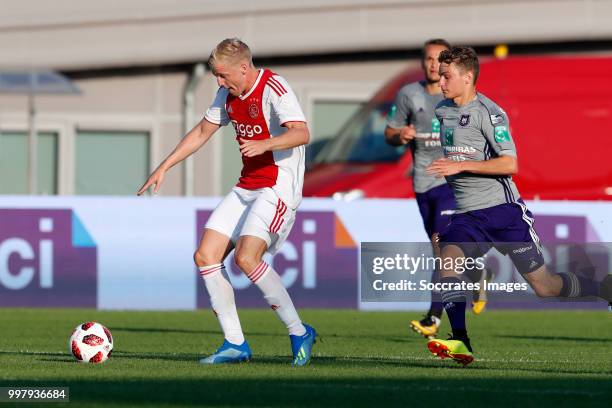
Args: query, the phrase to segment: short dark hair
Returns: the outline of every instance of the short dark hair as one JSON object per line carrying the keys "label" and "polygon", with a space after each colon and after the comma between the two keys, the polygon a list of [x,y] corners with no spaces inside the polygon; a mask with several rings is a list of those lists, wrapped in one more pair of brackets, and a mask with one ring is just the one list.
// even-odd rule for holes
{"label": "short dark hair", "polygon": [[475,85],[479,74],[479,64],[478,57],[474,49],[470,47],[459,46],[457,47],[453,47],[448,50],[445,50],[440,53],[438,60],[439,62],[448,64],[455,63],[463,72],[472,71]]}
{"label": "short dark hair", "polygon": [[438,38],[434,38],[436,39],[430,39],[424,42],[422,49],[422,58],[425,58],[426,48],[431,45],[437,45],[445,47],[447,49],[451,49],[451,46],[449,42],[444,39]]}

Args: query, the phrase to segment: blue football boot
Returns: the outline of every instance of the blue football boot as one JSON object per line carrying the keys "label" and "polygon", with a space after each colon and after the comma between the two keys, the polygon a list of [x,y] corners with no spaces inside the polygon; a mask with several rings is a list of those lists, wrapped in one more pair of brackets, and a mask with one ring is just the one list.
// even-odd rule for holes
{"label": "blue football boot", "polygon": [[233,363],[248,362],[252,356],[251,350],[246,340],[240,345],[236,345],[224,340],[224,342],[220,348],[213,354],[200,360],[200,364],[220,364]]}
{"label": "blue football boot", "polygon": [[316,330],[312,327],[304,323],[304,325],[306,332],[303,336],[290,335],[291,346],[293,355],[293,360],[292,365],[297,366],[303,366],[309,363],[311,358],[313,345],[316,341]]}

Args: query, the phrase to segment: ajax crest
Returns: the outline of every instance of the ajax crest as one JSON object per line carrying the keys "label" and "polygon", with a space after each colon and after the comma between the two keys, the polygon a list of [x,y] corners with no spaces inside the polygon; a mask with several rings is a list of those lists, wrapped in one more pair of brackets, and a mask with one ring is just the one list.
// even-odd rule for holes
{"label": "ajax crest", "polygon": [[248,109],[249,115],[250,117],[254,119],[258,117],[259,113],[259,109],[256,104],[251,104]]}

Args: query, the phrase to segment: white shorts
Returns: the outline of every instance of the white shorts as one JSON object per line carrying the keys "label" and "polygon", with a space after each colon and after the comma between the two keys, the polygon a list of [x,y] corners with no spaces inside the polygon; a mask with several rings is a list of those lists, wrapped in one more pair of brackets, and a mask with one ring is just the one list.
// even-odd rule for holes
{"label": "white shorts", "polygon": [[239,237],[246,235],[255,236],[264,240],[267,244],[267,252],[274,255],[280,248],[288,236],[295,221],[296,211],[285,204],[270,187],[254,190],[249,190],[238,187],[234,187],[230,193],[220,202],[208,220],[205,227],[221,233],[229,237],[235,245]]}

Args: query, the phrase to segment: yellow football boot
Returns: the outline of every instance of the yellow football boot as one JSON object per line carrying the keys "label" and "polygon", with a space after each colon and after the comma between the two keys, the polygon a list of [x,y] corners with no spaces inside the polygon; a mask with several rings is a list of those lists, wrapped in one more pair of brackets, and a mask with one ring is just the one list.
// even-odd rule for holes
{"label": "yellow football boot", "polygon": [[410,323],[410,328],[417,333],[429,339],[435,338],[436,334],[438,333],[438,329],[440,325],[441,321],[438,317],[434,316],[426,316],[421,320],[412,320]]}
{"label": "yellow football boot", "polygon": [[447,340],[436,339],[430,340],[427,344],[429,351],[433,354],[441,358],[441,359],[450,358],[462,365],[466,366],[475,360],[474,359],[469,342],[469,339],[461,340],[456,340],[451,337]]}

